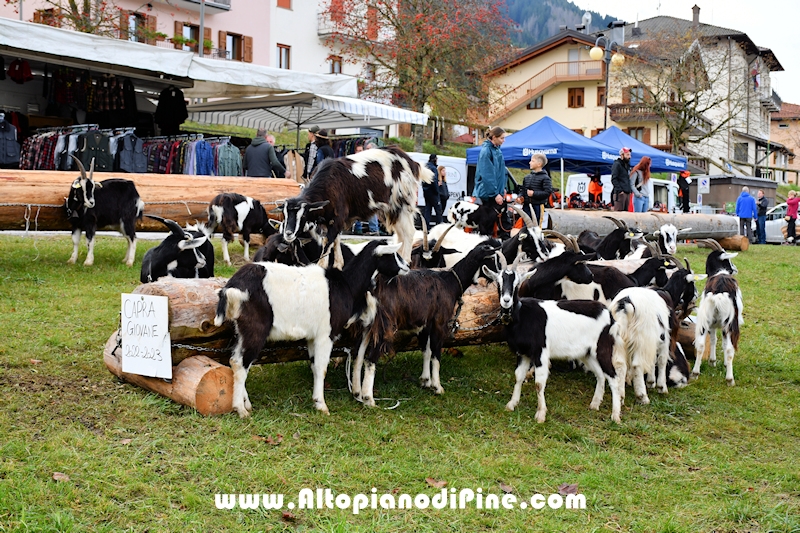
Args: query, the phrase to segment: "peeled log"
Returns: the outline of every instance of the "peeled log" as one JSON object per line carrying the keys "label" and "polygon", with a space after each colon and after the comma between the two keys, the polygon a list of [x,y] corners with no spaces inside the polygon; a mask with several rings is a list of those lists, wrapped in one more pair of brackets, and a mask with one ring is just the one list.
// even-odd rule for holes
{"label": "peeled log", "polygon": [[122,371],[121,350],[116,349],[116,332],[109,339],[104,350],[104,362],[111,373],[127,382],[137,385],[145,389],[167,397],[178,403],[194,408],[203,415],[212,415],[228,413],[232,411],[233,374],[230,368],[202,355],[187,358],[174,367],[172,381],[168,382],[162,379],[126,373]]}
{"label": "peeled log", "polygon": [[[149,174],[110,173],[96,173],[94,177],[98,181],[113,178],[121,178],[133,181],[145,205],[145,213],[171,219],[182,225],[207,220],[206,209],[209,202],[218,194],[225,192],[235,192],[258,199],[269,211],[271,203],[300,194],[299,186],[294,180],[281,179]],[[76,171],[52,171],[0,170],[0,196],[4,205],[0,205],[0,230],[19,230],[25,228],[26,206],[30,205],[30,229],[34,229],[34,224],[40,230],[71,230],[63,205],[73,180],[80,174]],[[165,231],[165,227],[159,222],[146,217],[137,224],[137,231]],[[58,206],[54,207],[37,207],[37,205]]]}
{"label": "peeled log", "polygon": [[718,240],[719,244],[726,250],[741,251],[746,251],[749,249],[750,243],[749,239],[746,236],[738,235],[736,236],[730,237]]}
{"label": "peeled log", "polygon": [[547,209],[550,220],[547,228],[566,234],[579,235],[581,231],[587,229],[595,232],[604,237],[618,227],[614,223],[602,216],[611,216],[623,221],[631,227],[635,226],[646,232],[652,233],[665,223],[671,223],[679,229],[691,228],[691,230],[680,234],[679,239],[692,239],[709,238],[720,239],[736,236],[738,232],[738,221],[736,217],[725,215],[683,214],[656,213],[660,219],[650,213],[615,212],[598,210],[564,209]]}

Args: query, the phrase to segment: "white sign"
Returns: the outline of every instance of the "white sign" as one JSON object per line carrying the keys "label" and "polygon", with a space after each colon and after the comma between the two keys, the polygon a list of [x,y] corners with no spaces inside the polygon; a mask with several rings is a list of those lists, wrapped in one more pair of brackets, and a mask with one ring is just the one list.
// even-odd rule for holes
{"label": "white sign", "polygon": [[702,201],[703,197],[701,193],[698,193],[697,196],[697,203],[698,205],[702,205]]}
{"label": "white sign", "polygon": [[678,175],[674,173],[671,173],[670,176],[670,178],[673,183],[677,183]]}
{"label": "white sign", "polygon": [[699,178],[698,183],[698,193],[703,194],[710,194],[710,178]]}
{"label": "white sign", "polygon": [[168,297],[122,293],[121,298],[122,365],[123,372],[168,379],[172,378],[171,342],[168,324]]}

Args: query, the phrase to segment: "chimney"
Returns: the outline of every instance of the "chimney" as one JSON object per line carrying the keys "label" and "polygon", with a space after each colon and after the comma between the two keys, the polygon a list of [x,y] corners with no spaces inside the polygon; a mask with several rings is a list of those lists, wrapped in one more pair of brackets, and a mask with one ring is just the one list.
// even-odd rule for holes
{"label": "chimney", "polygon": [[699,26],[699,18],[700,8],[699,6],[695,4],[692,9],[693,13],[693,26],[695,27]]}

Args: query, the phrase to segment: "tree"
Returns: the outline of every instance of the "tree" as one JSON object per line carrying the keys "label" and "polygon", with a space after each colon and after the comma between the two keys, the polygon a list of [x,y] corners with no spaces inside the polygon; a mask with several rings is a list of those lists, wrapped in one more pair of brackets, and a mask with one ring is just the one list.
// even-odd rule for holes
{"label": "tree", "polygon": [[[434,113],[458,120],[477,99],[485,98],[488,93],[487,81],[479,74],[509,50],[509,29],[512,23],[503,16],[504,0],[328,0],[321,16],[321,22],[328,25],[329,31],[326,44],[334,51],[344,48],[347,52],[346,61],[364,65],[363,93],[368,97],[378,98],[389,93],[394,104],[423,112],[427,103]],[[422,128],[415,129],[415,150],[422,150]]]}
{"label": "tree", "polygon": [[734,42],[729,50],[727,42],[704,38],[692,31],[682,35],[666,34],[650,35],[637,46],[614,77],[617,86],[622,88],[622,104],[610,104],[609,108],[617,110],[635,103],[640,117],[654,117],[669,130],[673,152],[688,143],[699,143],[711,138],[733,126],[747,105],[748,80],[736,54],[739,45]]}
{"label": "tree", "polygon": [[[37,10],[33,21],[53,26],[61,27],[77,31],[112,37],[117,37],[119,30],[119,20],[120,10],[113,3],[106,0],[43,0],[44,8]],[[5,0],[5,4],[12,5],[20,4],[21,0]]]}

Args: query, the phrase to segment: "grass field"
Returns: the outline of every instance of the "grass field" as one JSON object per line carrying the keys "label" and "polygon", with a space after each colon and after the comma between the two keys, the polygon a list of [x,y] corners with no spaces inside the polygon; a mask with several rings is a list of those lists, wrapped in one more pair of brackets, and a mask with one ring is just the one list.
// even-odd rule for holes
{"label": "grass field", "polygon": [[[439,398],[417,387],[422,355],[408,352],[381,366],[376,379],[377,396],[403,399],[396,410],[366,409],[348,395],[343,367],[329,369],[326,397],[332,416],[316,414],[311,402],[311,373],[306,362],[256,367],[247,380],[254,416],[244,421],[233,415],[209,418],[114,378],[102,363],[102,347],[117,325],[119,294],[136,288],[143,250],[155,243],[140,243],[134,269],[123,266],[124,240],[100,237],[94,267],[64,264],[72,249],[69,238],[24,238],[1,236],[0,249],[0,531],[211,531],[440,532],[513,531],[800,532],[800,349],[798,319],[800,249],[780,246],[754,247],[736,258],[745,304],[745,322],[735,363],[736,387],[727,387],[722,366],[705,366],[698,382],[664,396],[651,392],[651,406],[634,405],[629,392],[620,426],[610,422],[610,394],[598,412],[587,410],[594,388],[592,377],[556,365],[547,388],[548,420],[542,425],[534,423],[535,399],[530,383],[524,387],[520,407],[512,414],[503,409],[512,391],[514,358],[503,345],[464,349],[464,358],[445,358],[441,371],[445,394]],[[290,517],[277,510],[217,510],[215,493],[285,493],[292,500],[302,488],[329,488],[336,494],[383,493],[439,493],[425,478],[447,482],[446,489],[471,489],[500,495],[505,487],[521,500],[537,493],[549,495],[565,484],[575,484],[588,501],[585,510],[475,510],[365,510],[355,517],[350,510],[293,510]],[[700,269],[707,251],[688,247],[679,251]],[[231,276],[233,268],[217,268],[217,275]]]}

